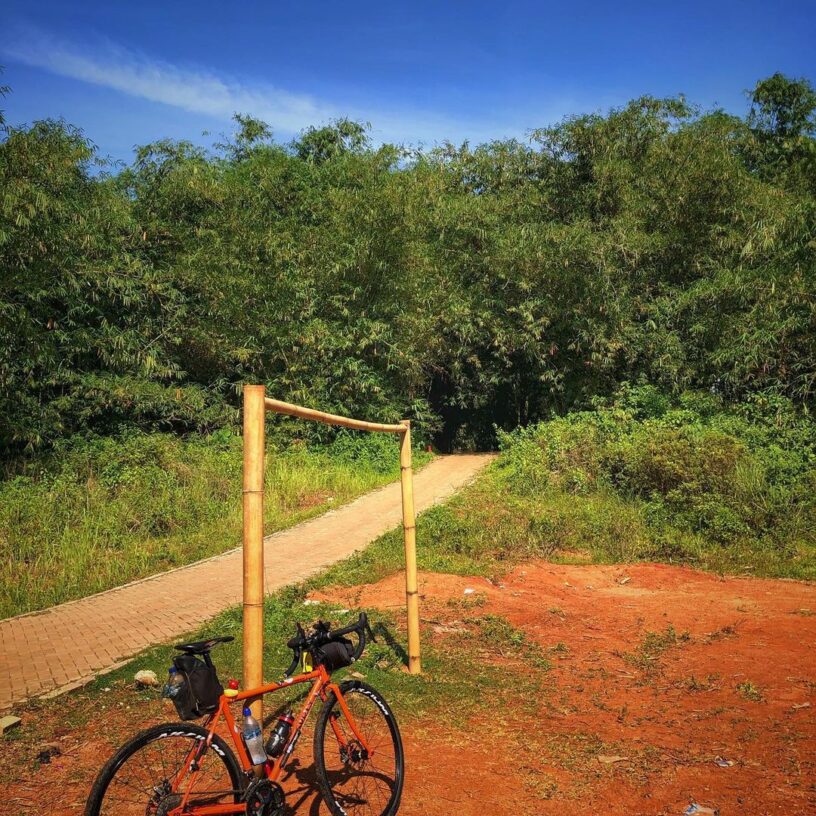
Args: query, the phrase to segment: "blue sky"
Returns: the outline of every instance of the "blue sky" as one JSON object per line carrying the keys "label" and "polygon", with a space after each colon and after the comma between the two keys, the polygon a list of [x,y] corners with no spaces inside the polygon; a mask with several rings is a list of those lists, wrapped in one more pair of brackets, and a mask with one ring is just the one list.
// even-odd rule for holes
{"label": "blue sky", "polygon": [[205,144],[232,130],[230,115],[237,110],[266,119],[279,139],[288,139],[304,127],[344,115],[371,122],[374,140],[431,145],[446,140],[475,142],[512,136],[523,138],[528,129],[548,125],[569,114],[604,110],[646,93],[661,96],[685,93],[692,102],[743,113],[746,88],[777,70],[816,81],[816,2],[601,3],[487,2],[342,3],[222,2],[47,2],[4,0],[0,14],[0,62],[13,92],[1,105],[12,125],[57,116],[83,128],[105,156],[128,160],[134,145],[165,137],[185,138]]}

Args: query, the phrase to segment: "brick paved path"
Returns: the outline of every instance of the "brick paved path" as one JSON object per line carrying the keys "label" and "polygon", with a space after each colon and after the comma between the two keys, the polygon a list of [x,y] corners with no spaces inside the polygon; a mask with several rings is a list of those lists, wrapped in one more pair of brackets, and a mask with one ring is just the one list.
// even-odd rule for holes
{"label": "brick paved path", "polygon": [[[95,673],[110,668],[152,644],[165,642],[194,628],[224,608],[242,600],[242,556],[240,548],[206,560],[51,609],[0,621],[0,711],[33,695],[66,691],[85,682]],[[363,547],[401,522],[400,486],[398,482],[368,494],[343,507],[265,538],[265,581],[268,592],[306,578]],[[437,458],[414,476],[416,512],[442,501],[468,482],[492,457],[480,455],[457,455]]]}

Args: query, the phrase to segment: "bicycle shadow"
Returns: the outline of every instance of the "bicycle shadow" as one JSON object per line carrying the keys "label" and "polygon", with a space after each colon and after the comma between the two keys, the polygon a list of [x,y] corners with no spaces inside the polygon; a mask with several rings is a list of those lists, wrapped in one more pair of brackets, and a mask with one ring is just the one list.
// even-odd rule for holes
{"label": "bicycle shadow", "polygon": [[[285,811],[286,816],[292,816],[307,813],[311,816],[319,816],[328,812],[319,790],[314,765],[304,765],[296,758],[288,767],[281,780],[282,785],[286,794]],[[329,772],[329,783],[332,787],[347,776],[341,771]],[[391,785],[392,779],[377,772],[374,775],[387,785]],[[357,802],[363,801],[355,798]]]}
{"label": "bicycle shadow", "polygon": [[288,765],[281,779],[281,783],[286,794],[285,811],[286,816],[292,816],[304,814],[311,816],[320,816],[322,810],[324,814],[328,812],[323,804],[313,764],[306,765],[298,758],[294,758]]}

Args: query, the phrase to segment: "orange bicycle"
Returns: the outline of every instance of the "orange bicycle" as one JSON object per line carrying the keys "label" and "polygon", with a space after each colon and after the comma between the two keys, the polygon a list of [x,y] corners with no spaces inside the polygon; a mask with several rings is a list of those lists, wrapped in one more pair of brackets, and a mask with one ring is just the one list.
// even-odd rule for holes
{"label": "orange bicycle", "polygon": [[[244,813],[253,816],[284,816],[284,792],[278,781],[298,741],[304,723],[318,698],[323,702],[314,731],[314,759],[319,790],[331,813],[337,816],[392,816],[398,812],[403,785],[404,757],[400,734],[393,712],[377,690],[355,679],[332,683],[331,673],[358,660],[366,646],[366,635],[373,636],[364,612],[356,624],[334,631],[319,620],[308,635],[298,623],[298,632],[287,644],[295,654],[283,681],[241,691],[234,680],[224,692],[209,654],[215,644],[234,639],[226,636],[175,647],[182,653],[173,660],[182,681],[173,700],[182,719],[207,716],[204,727],[181,721],[148,728],[119,749],[103,768],[93,786],[86,805],[85,816],[213,816]],[[254,765],[230,705],[307,682],[312,685],[298,714],[284,714],[266,746],[271,753],[262,764]],[[216,731],[223,718],[235,750]],[[346,635],[356,635],[357,646]]]}

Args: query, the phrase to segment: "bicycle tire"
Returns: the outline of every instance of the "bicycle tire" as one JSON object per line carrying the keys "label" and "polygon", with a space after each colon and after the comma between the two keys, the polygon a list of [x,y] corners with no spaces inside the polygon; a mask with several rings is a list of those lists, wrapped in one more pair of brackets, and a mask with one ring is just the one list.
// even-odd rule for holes
{"label": "bicycle tire", "polygon": [[[314,756],[318,785],[325,804],[334,816],[354,816],[354,797],[365,807],[358,810],[369,816],[394,816],[399,809],[404,781],[404,751],[398,726],[393,713],[385,700],[375,689],[357,680],[340,683],[340,691],[362,731],[366,730],[360,716],[353,710],[354,700],[366,701],[373,716],[372,722],[379,720],[385,723],[393,750],[393,778],[390,782],[390,793],[386,799],[383,793],[378,794],[376,809],[372,809],[373,802],[367,798],[368,784],[365,793],[359,791],[365,775],[375,780],[376,790],[380,790],[385,778],[391,774],[375,765],[372,758],[360,759],[358,768],[350,757],[343,758],[342,752],[338,750],[340,769],[336,771],[327,768],[326,761],[328,746],[336,746],[337,742],[333,730],[329,734],[329,744],[326,737],[332,714],[342,717],[342,713],[334,709],[339,706],[335,693],[330,694],[323,705],[315,727],[314,740]],[[340,781],[350,781],[353,776],[357,779],[341,789]],[[385,761],[383,751],[377,746],[381,760]],[[386,739],[383,732],[380,736],[380,743]],[[370,743],[369,736],[364,732],[365,740]]]}
{"label": "bicycle tire", "polygon": [[[85,816],[104,816],[108,812],[117,812],[116,802],[105,802],[105,798],[118,774],[138,752],[159,740],[188,740],[191,748],[194,743],[206,740],[210,733],[203,727],[186,723],[165,723],[142,731],[116,751],[104,766],[96,778],[86,803]],[[214,762],[216,756],[223,763],[231,790],[225,789],[225,796],[232,797],[234,802],[238,802],[246,783],[246,779],[235,755],[226,742],[219,735],[213,735],[212,741],[204,762]],[[149,799],[144,802],[146,813],[150,803]],[[129,787],[136,787],[131,783],[122,783]]]}

